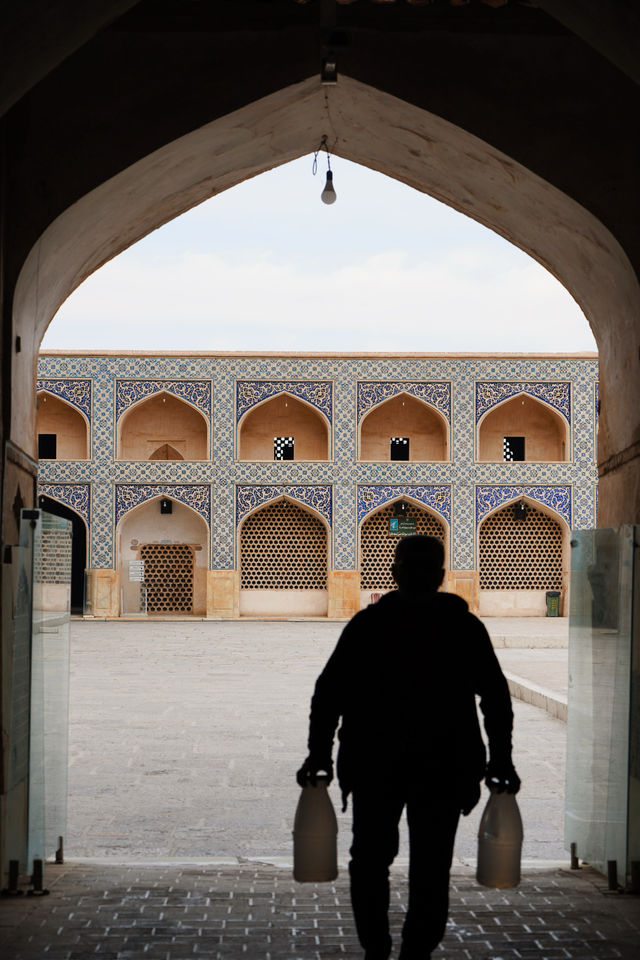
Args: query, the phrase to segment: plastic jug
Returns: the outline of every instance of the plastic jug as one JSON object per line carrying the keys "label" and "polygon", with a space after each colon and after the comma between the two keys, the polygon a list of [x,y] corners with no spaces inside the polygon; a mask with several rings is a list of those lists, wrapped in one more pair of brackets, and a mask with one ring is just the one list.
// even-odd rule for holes
{"label": "plastic jug", "polygon": [[334,808],[327,789],[327,779],[319,776],[315,787],[309,784],[302,788],[295,815],[293,834],[294,856],[293,878],[299,882],[326,882],[336,879],[338,874],[337,861],[337,821]]}
{"label": "plastic jug", "polygon": [[481,818],[478,834],[478,853],[476,878],[479,883],[485,886],[499,889],[517,886],[520,880],[520,865],[523,834],[522,820],[515,795],[504,792],[500,793],[492,791]]}

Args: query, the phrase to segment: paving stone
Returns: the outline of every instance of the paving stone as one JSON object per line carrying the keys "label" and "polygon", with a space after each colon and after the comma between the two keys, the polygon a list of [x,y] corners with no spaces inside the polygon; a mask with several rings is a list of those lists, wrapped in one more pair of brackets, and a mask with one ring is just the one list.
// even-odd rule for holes
{"label": "paving stone", "polygon": [[[95,956],[104,960],[125,960],[129,957],[174,960],[198,957],[210,960],[237,960],[241,958],[309,960],[336,957],[351,960],[362,957],[348,906],[348,875],[343,871],[335,884],[297,885],[288,871],[271,866],[159,865],[115,865],[100,861],[84,864],[47,865],[46,880],[51,892],[50,897],[0,900],[0,955],[3,960],[71,960]],[[518,889],[494,892],[477,886],[471,870],[459,866],[452,877],[451,916],[444,941],[434,955],[434,960],[636,960],[640,957],[640,898],[625,895],[608,896],[604,879],[591,870],[538,870],[526,873]],[[407,889],[405,871],[392,868],[391,929],[398,944]],[[163,899],[162,915],[151,920],[140,913],[140,900]],[[263,903],[257,903],[257,888]]]}

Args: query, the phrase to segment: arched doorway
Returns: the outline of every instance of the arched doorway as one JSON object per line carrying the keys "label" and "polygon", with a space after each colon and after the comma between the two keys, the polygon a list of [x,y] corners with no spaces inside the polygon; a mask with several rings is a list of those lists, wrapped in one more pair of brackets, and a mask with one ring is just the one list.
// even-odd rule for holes
{"label": "arched doorway", "polygon": [[239,457],[243,460],[265,460],[284,459],[307,460],[327,460],[329,455],[329,428],[322,415],[308,404],[287,393],[282,393],[257,405],[246,413],[239,425]]}
{"label": "arched doorway", "polygon": [[534,397],[521,393],[489,410],[480,422],[478,432],[478,459],[484,461],[521,460],[530,462],[563,461],[570,458],[568,447],[568,425],[554,410]]}
{"label": "arched doorway", "polygon": [[137,402],[123,414],[118,425],[118,458],[125,460],[172,459],[203,460],[208,458],[208,429],[203,415],[190,404],[167,391],[162,391]]}
{"label": "arched doorway", "polygon": [[37,413],[36,428],[38,439],[38,459],[79,460],[88,458],[88,425],[82,414],[69,403],[41,389],[37,395]]}
{"label": "arched doorway", "polygon": [[208,566],[208,528],[203,517],[185,504],[168,495],[150,499],[126,513],[118,525],[116,540],[122,615],[204,615],[206,611],[206,577]]}
{"label": "arched doorway", "polygon": [[397,588],[391,572],[398,536],[391,532],[391,522],[395,519],[412,520],[416,533],[432,536],[441,540],[445,549],[445,568],[447,564],[447,536],[444,522],[432,512],[407,499],[403,499],[388,504],[366,517],[360,526],[360,572],[361,606],[365,606],[380,594]]}
{"label": "arched doorway", "polygon": [[240,531],[240,616],[327,616],[327,579],[328,549],[327,528],[320,518],[297,503],[285,498],[281,498],[260,508],[245,518]]}
{"label": "arched doorway", "polygon": [[360,459],[366,461],[406,460],[411,461],[441,461],[447,459],[447,431],[443,418],[425,403],[406,393],[401,393],[396,396],[382,402],[368,413],[363,420],[360,429]]}
{"label": "arched doorway", "polygon": [[478,534],[478,561],[480,594],[479,613],[485,616],[545,616],[546,591],[560,592],[560,612],[564,612],[567,585],[566,576],[568,542],[568,528],[557,515],[524,497],[506,505],[487,516],[481,523]]}
{"label": "arched doorway", "polygon": [[75,615],[82,615],[85,610],[85,602],[87,558],[87,532],[85,522],[82,517],[69,507],[45,495],[39,495],[38,504],[41,509],[53,515],[71,521],[72,525],[71,590],[71,613]]}

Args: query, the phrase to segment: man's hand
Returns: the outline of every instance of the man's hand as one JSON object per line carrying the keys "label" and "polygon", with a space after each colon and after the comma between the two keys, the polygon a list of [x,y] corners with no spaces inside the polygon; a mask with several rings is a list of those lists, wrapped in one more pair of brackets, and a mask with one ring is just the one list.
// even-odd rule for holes
{"label": "man's hand", "polygon": [[501,762],[490,760],[486,768],[485,783],[488,788],[499,793],[505,792],[511,794],[517,794],[521,785],[520,779],[511,761]]}
{"label": "man's hand", "polygon": [[304,762],[302,766],[296,773],[296,779],[299,786],[304,787],[310,784],[315,787],[317,783],[318,774],[322,772],[326,775],[326,781],[328,785],[333,779],[333,765],[330,757],[318,759],[309,755]]}

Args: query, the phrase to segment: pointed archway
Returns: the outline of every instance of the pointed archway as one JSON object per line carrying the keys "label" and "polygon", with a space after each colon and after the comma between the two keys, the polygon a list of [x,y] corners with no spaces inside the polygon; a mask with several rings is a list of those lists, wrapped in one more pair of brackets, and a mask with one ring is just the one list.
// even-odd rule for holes
{"label": "pointed archway", "polygon": [[71,521],[72,525],[71,590],[71,613],[75,615],[82,615],[85,611],[87,555],[87,529],[84,519],[77,513],[69,507],[46,495],[39,495],[38,504],[41,509],[55,516]]}

